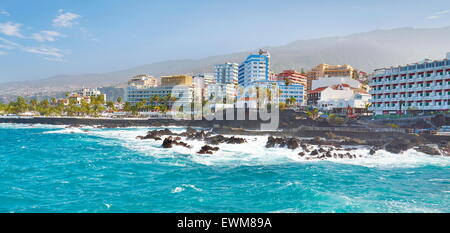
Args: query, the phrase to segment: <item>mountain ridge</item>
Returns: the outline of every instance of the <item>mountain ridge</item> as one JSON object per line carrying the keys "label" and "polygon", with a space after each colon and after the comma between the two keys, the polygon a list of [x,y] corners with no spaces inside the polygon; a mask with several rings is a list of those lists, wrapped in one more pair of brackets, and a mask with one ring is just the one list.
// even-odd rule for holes
{"label": "mountain ridge", "polygon": [[[287,69],[308,69],[320,63],[339,64],[348,64],[362,71],[371,72],[377,68],[406,64],[416,62],[426,58],[437,59],[445,57],[446,52],[450,52],[450,26],[439,28],[417,28],[407,27],[392,29],[385,29],[356,33],[346,36],[327,37],[315,39],[297,40],[282,46],[267,46],[263,49],[268,49],[272,56],[272,68],[277,72]],[[180,74],[192,74],[202,72],[212,72],[213,65],[228,62],[242,62],[252,51],[233,53],[211,56],[199,59],[184,59],[163,61],[105,73],[90,73],[75,75],[57,75],[45,79],[4,83],[0,83],[0,96],[4,95],[33,94],[58,92],[70,90],[82,87],[94,87],[121,86],[134,75],[144,73],[158,77],[163,75]]]}

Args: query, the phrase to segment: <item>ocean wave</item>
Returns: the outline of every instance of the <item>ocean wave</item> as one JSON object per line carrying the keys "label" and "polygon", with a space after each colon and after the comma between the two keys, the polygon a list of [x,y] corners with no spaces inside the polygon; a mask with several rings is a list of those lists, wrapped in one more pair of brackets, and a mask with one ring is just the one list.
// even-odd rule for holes
{"label": "ocean wave", "polygon": [[[272,165],[291,163],[318,163],[329,162],[368,167],[391,168],[412,168],[430,165],[443,167],[450,166],[450,158],[439,156],[430,156],[412,149],[399,154],[390,153],[384,150],[377,151],[375,155],[369,155],[369,148],[363,147],[354,148],[351,153],[359,156],[355,159],[349,159],[331,158],[323,161],[317,160],[308,160],[297,155],[303,149],[292,150],[285,148],[266,148],[267,136],[238,136],[247,139],[248,143],[242,144],[219,144],[220,150],[212,155],[201,155],[196,153],[206,142],[182,139],[187,143],[193,147],[191,148],[180,147],[176,146],[170,149],[165,149],[161,147],[162,141],[146,140],[135,139],[139,136],[145,135],[150,130],[167,128],[165,127],[159,127],[157,128],[142,128],[89,130],[87,133],[79,129],[65,129],[55,133],[85,133],[89,135],[110,139],[129,149],[137,152],[145,156],[151,156],[157,158],[179,159],[183,160],[188,159],[192,162],[208,166],[249,166]],[[177,127],[166,127],[175,132],[183,132],[185,128]],[[319,146],[311,146],[316,150]],[[112,143],[109,139],[107,143]]]}
{"label": "ocean wave", "polygon": [[43,134],[72,134],[80,133],[84,133],[88,132],[84,130],[79,128],[66,128],[64,129],[52,131],[43,132]]}
{"label": "ocean wave", "polygon": [[175,188],[170,192],[173,193],[179,193],[184,191],[185,189],[181,187],[177,187]]}
{"label": "ocean wave", "polygon": [[195,191],[202,192],[203,190],[199,188],[198,189],[195,185],[187,184],[182,184],[182,185],[175,188],[170,192],[173,193],[179,193],[184,191],[188,188],[193,190]]}

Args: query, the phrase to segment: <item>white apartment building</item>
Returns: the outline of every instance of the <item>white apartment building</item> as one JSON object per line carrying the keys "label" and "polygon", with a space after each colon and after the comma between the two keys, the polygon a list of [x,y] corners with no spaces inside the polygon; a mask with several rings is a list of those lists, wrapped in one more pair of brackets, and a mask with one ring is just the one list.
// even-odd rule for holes
{"label": "white apartment building", "polygon": [[236,63],[227,63],[223,64],[218,64],[214,66],[214,75],[215,83],[220,84],[235,84],[235,86],[238,82],[238,77],[239,65]]}
{"label": "white apartment building", "polygon": [[313,90],[321,87],[334,86],[332,85],[346,84],[354,88],[362,88],[362,84],[357,80],[354,79],[350,77],[319,77],[318,79],[314,80],[312,80],[312,84],[311,89]]}
{"label": "white apartment building", "polygon": [[88,103],[92,102],[90,101],[91,97],[95,97],[102,96],[104,101],[106,101],[106,94],[102,94],[102,92],[96,88],[84,88],[80,90],[74,92],[69,95],[67,100],[63,102],[66,106],[69,102],[68,100],[70,99],[74,101],[78,104],[81,104],[82,100],[86,101]]}
{"label": "white apartment building", "polygon": [[215,75],[211,73],[203,73],[201,74],[197,74],[193,76],[193,79],[194,85],[200,88],[205,88],[209,85],[214,84],[216,83],[215,79]]}
{"label": "white apartment building", "polygon": [[234,84],[214,84],[207,86],[204,97],[204,99],[209,100],[219,101],[219,103],[221,99],[225,99],[229,102],[233,102],[234,104],[236,97],[236,85]]}
{"label": "white apartment building", "polygon": [[129,86],[157,86],[157,80],[153,76],[142,74],[144,75],[138,75],[132,78],[128,83]]}
{"label": "white apartment building", "polygon": [[386,68],[376,70],[374,75],[370,79],[371,92],[372,98],[371,102],[372,104],[371,109],[376,114],[403,114],[409,110],[430,111],[448,111],[450,108],[450,61],[447,53],[447,59],[439,60],[435,61],[427,60],[418,63],[402,66]]}
{"label": "white apartment building", "polygon": [[314,106],[319,109],[326,111],[331,111],[339,113],[345,113],[348,107],[354,109],[355,113],[361,112],[370,103],[371,95],[364,90],[360,88],[354,88],[347,84],[339,84],[335,85],[326,87],[321,87],[311,91],[308,94],[308,101],[310,105]]}
{"label": "white apartment building", "polygon": [[80,90],[73,94],[77,94],[81,96],[87,96],[91,97],[92,96],[96,97],[97,96],[102,95],[101,91],[100,91],[96,88],[84,88]]}

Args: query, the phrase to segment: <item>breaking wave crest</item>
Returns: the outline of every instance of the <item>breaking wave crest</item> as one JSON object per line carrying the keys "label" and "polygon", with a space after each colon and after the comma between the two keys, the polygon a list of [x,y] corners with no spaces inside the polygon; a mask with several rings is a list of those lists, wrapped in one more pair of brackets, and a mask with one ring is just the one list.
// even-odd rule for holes
{"label": "breaking wave crest", "polygon": [[[362,157],[354,159],[348,159],[332,158],[325,161],[307,160],[297,155],[303,149],[292,150],[284,148],[264,148],[268,137],[264,136],[239,136],[247,139],[248,143],[242,144],[223,144],[219,145],[220,150],[212,155],[201,155],[196,153],[205,143],[201,141],[183,140],[193,147],[192,148],[176,147],[169,149],[165,149],[161,147],[162,141],[146,140],[135,139],[136,137],[145,135],[150,130],[165,128],[146,128],[109,129],[84,129],[72,128],[55,131],[50,131],[46,133],[81,133],[93,136],[109,139],[131,150],[138,152],[143,155],[158,158],[189,159],[192,162],[208,166],[248,166],[271,165],[290,163],[310,163],[331,162],[358,166],[388,168],[410,168],[430,165],[437,166],[450,166],[450,158],[439,156],[430,156],[412,149],[399,154],[395,154],[382,150],[377,151],[375,155],[369,155],[369,148],[360,147],[353,150],[352,153]],[[180,127],[168,127],[171,131],[179,133],[185,130]]]}

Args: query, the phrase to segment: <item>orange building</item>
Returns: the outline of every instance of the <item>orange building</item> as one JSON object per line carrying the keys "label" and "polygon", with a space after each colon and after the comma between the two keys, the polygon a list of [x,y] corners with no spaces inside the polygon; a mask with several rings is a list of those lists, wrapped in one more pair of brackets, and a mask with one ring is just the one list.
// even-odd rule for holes
{"label": "orange building", "polygon": [[290,83],[291,84],[298,84],[303,85],[306,89],[307,87],[308,80],[307,76],[304,75],[294,70],[284,70],[284,71],[274,77],[274,81],[285,81]]}

